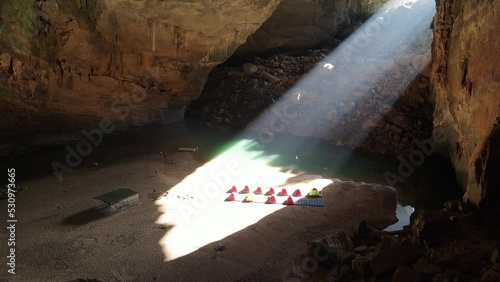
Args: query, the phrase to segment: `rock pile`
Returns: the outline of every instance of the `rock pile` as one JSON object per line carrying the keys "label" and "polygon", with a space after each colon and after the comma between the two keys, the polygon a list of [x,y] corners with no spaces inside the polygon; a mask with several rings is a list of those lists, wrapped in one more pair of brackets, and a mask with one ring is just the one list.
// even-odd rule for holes
{"label": "rock pile", "polygon": [[[451,201],[446,203],[444,208],[440,211],[421,211],[412,216],[412,223],[401,231],[388,232],[375,230],[367,227],[366,222],[362,222],[359,229],[350,236],[343,232],[339,232],[310,242],[308,256],[315,259],[319,267],[313,272],[309,272],[300,267],[294,267],[294,272],[287,273],[287,277],[295,277],[301,279],[307,276],[333,281],[393,281],[397,282],[430,281],[476,281],[487,282],[500,281],[500,261],[498,255],[500,244],[500,221],[497,215],[487,215],[471,210],[469,206],[461,201]],[[325,270],[330,272],[325,275]]]}

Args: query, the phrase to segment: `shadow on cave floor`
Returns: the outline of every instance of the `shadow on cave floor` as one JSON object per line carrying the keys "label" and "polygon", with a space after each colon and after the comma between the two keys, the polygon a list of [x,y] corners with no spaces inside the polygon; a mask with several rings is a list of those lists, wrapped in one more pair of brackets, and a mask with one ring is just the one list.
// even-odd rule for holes
{"label": "shadow on cave floor", "polygon": [[[93,147],[91,153],[83,157],[76,167],[68,165],[67,158],[71,150],[76,150],[77,142],[64,146],[54,147],[23,155],[18,155],[10,157],[0,157],[0,168],[15,167],[18,180],[25,181],[44,176],[54,175],[53,162],[57,162],[75,170],[99,170],[141,155],[149,155],[153,158],[161,159],[160,152],[164,152],[167,156],[175,153],[178,147],[202,147],[206,144],[213,143],[216,135],[228,139],[238,132],[207,126],[203,121],[194,121],[179,122],[164,126],[150,126],[132,129],[128,131],[111,136],[104,137],[102,143]],[[91,167],[95,163],[99,163],[98,167]],[[69,161],[76,161],[73,157]],[[69,145],[70,150],[66,149]]]}
{"label": "shadow on cave floor", "polygon": [[93,221],[99,220],[107,217],[112,216],[112,214],[106,213],[105,210],[106,206],[100,206],[96,207],[93,207],[82,211],[67,217],[60,222],[64,225],[84,225],[89,223]]}

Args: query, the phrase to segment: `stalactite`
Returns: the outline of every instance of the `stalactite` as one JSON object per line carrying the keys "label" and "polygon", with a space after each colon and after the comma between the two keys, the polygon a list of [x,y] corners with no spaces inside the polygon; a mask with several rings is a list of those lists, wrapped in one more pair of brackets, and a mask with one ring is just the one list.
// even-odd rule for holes
{"label": "stalactite", "polygon": [[155,52],[156,48],[156,22],[153,21],[152,24],[152,51]]}
{"label": "stalactite", "polygon": [[178,35],[176,31],[174,34],[174,39],[175,53],[175,57],[177,60],[178,56]]}

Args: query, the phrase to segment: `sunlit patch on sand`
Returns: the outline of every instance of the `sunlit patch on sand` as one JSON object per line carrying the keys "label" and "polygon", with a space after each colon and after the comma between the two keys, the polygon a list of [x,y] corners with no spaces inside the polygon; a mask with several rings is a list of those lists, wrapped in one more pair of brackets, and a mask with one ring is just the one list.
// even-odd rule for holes
{"label": "sunlit patch on sand", "polygon": [[328,179],[306,178],[302,181],[298,179],[287,183],[290,178],[297,178],[296,174],[284,172],[278,167],[272,167],[267,164],[278,156],[263,156],[260,152],[250,150],[251,141],[243,140],[222,154],[199,168],[169,191],[169,196],[156,201],[162,215],[156,223],[172,226],[159,242],[163,249],[168,261],[189,254],[210,243],[216,242],[257,222],[264,217],[286,206],[278,204],[270,205],[255,203],[228,203],[223,200],[228,196],[227,191],[235,184],[240,190],[247,184],[252,191],[259,187],[266,191],[270,187],[276,187],[277,193],[285,183],[291,194],[296,189],[301,189],[304,195],[310,188],[315,187],[320,190],[332,182]]}

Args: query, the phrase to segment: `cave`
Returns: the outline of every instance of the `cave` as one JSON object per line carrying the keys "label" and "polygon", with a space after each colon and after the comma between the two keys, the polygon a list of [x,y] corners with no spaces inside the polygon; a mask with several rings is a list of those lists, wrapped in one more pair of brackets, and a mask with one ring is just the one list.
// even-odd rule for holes
{"label": "cave", "polygon": [[500,199],[500,40],[498,36],[500,2],[491,0],[472,3],[465,0],[314,0],[154,1],[38,0],[33,2],[8,0],[0,3],[0,165],[5,175],[0,177],[0,204],[5,227],[0,233],[4,262],[0,268],[5,281],[485,281],[500,281],[500,210],[497,205]]}

